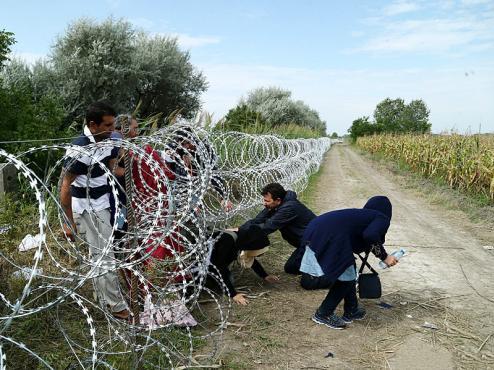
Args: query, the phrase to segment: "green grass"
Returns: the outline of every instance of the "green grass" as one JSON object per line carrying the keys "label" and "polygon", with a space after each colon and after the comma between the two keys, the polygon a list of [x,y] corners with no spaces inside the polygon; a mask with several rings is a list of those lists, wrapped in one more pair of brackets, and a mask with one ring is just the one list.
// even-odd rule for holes
{"label": "green grass", "polygon": [[[78,363],[57,324],[57,314],[67,335],[75,342],[87,348],[91,348],[91,339],[89,335],[89,328],[79,306],[68,299],[56,307],[21,318],[13,320],[9,328],[2,334],[24,344],[56,369],[64,369]],[[18,269],[6,261],[6,257],[21,266],[32,266],[34,251],[20,252],[16,249],[25,234],[30,233],[35,235],[38,231],[38,216],[37,205],[28,199],[8,197],[0,203],[0,225],[12,225],[10,230],[0,235],[0,292],[14,304],[22,294],[26,281],[12,275]],[[2,343],[9,369],[46,369],[41,363],[27,352],[10,343]],[[189,346],[189,338],[185,329],[173,328],[153,331],[153,337],[165,343],[172,343],[177,352],[187,353]],[[96,334],[100,345],[108,340],[108,331],[106,323],[100,311],[89,307],[89,312],[95,322]],[[103,358],[116,368],[126,370],[133,370],[132,355],[110,355]],[[159,348],[153,347],[144,354],[144,361],[154,364],[163,364],[162,368],[169,368],[166,358]],[[71,260],[61,251],[55,245],[52,237],[48,236],[47,241],[58,261],[73,267],[76,262]],[[46,253],[38,266],[51,276],[60,276],[61,274]],[[89,281],[76,292],[92,301],[93,291],[93,284]],[[56,291],[50,291],[36,301],[35,308],[52,301],[57,298]],[[30,286],[34,288],[45,283],[56,283],[55,281],[37,277]],[[11,312],[1,300],[0,303],[0,316],[7,316]],[[74,347],[77,355],[82,359],[88,359],[92,355]],[[204,340],[193,338],[193,348],[199,348],[205,344]],[[111,349],[119,351],[126,350],[122,344],[113,344]],[[178,364],[181,359],[171,357]],[[61,232],[56,226],[54,233]],[[51,221],[52,226],[58,224]],[[49,219],[54,215],[48,214]]]}

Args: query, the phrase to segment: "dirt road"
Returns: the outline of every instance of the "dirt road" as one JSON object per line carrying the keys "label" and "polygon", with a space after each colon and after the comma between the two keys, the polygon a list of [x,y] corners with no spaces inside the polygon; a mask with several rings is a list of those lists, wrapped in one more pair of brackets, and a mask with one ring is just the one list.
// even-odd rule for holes
{"label": "dirt road", "polygon": [[[494,336],[488,337],[494,333],[494,251],[487,251],[482,246],[494,244],[494,232],[491,225],[472,224],[462,212],[447,209],[441,205],[433,205],[418,191],[407,187],[403,179],[358,154],[348,146],[336,145],[327,153],[311,204],[317,214],[340,208],[361,207],[371,195],[388,195],[393,205],[393,220],[386,239],[388,253],[402,246],[409,252],[396,267],[382,272],[383,296],[381,300],[393,306],[389,309],[380,309],[374,299],[361,302],[368,312],[366,320],[352,324],[345,330],[339,331],[315,324],[309,319],[325,295],[327,291],[307,292],[299,287],[298,279],[282,273],[283,263],[292,249],[279,239],[260,261],[273,273],[281,275],[282,282],[275,286],[264,285],[247,270],[237,277],[237,285],[244,285],[252,298],[248,307],[235,307],[229,321],[237,325],[226,329],[225,348],[222,355],[231,368],[276,369],[377,368],[404,369],[449,369],[453,368],[494,369]],[[426,322],[437,329],[422,327]]]}

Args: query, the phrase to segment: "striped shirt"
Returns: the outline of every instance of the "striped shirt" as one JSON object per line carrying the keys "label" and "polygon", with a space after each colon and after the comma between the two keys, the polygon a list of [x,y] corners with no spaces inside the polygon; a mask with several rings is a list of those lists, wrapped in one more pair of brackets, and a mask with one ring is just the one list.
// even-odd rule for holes
{"label": "striped shirt", "polygon": [[68,149],[66,154],[67,158],[65,164],[67,171],[77,176],[71,186],[72,204],[72,212],[81,214],[85,211],[92,212],[99,211],[110,207],[109,196],[111,191],[108,181],[108,176],[103,167],[109,168],[109,161],[118,156],[118,148],[109,144],[109,142],[96,143],[94,138],[88,127],[84,126],[83,134],[72,142],[72,146]]}

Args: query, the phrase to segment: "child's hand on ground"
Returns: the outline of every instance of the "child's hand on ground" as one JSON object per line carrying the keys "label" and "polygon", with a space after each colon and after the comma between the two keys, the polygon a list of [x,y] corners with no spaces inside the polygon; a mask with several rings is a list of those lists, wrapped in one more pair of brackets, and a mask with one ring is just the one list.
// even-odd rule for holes
{"label": "child's hand on ground", "polygon": [[249,302],[245,297],[245,295],[241,293],[238,293],[232,298],[235,303],[240,305],[244,305],[244,306],[248,304]]}
{"label": "child's hand on ground", "polygon": [[273,284],[281,282],[280,281],[280,280],[278,276],[274,275],[269,275],[265,277],[264,280],[268,282]]}

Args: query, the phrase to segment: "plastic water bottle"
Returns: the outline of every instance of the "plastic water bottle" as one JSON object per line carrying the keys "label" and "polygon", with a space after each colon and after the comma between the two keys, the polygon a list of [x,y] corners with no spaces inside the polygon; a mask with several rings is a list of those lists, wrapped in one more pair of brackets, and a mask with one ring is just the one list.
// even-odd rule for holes
{"label": "plastic water bottle", "polygon": [[[398,260],[406,254],[406,250],[402,248],[401,249],[394,251],[391,255],[395,257]],[[388,266],[384,261],[380,261],[379,264],[379,265],[381,269],[385,269],[389,267]]]}

